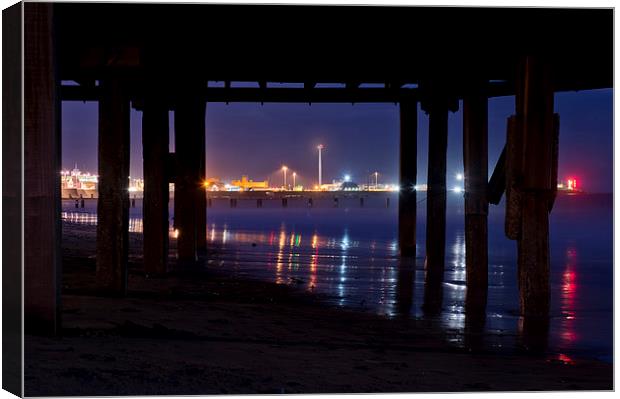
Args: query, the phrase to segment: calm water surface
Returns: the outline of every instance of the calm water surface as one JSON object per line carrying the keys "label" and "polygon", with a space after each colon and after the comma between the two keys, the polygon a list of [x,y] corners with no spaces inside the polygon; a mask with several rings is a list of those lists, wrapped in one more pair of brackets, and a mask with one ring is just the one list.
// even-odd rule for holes
{"label": "calm water surface", "polygon": [[[215,199],[208,211],[207,241],[221,249],[221,254],[209,261],[212,267],[229,269],[238,274],[295,286],[324,294],[339,306],[360,308],[393,317],[429,318],[423,311],[424,299],[425,203],[423,194],[418,200],[418,250],[414,264],[401,264],[398,255],[397,230],[397,198],[393,195],[386,207],[387,194],[365,199],[363,209],[357,198],[341,198],[337,209],[331,199],[315,201],[313,208],[308,208],[306,200],[289,199],[288,208],[282,208],[279,200],[264,201],[263,208],[257,210],[255,201],[239,200],[237,208],[231,209],[225,199]],[[613,354],[613,195],[558,196],[550,220],[551,288],[551,315],[548,339],[549,349],[564,360],[576,356],[595,357],[611,363]],[[515,347],[518,325],[518,291],[516,283],[516,242],[507,239],[503,233],[504,207],[490,205],[489,224],[489,290],[484,339],[488,347]],[[446,259],[440,313],[430,319],[453,334],[455,343],[460,343],[466,320],[464,309],[466,288],[463,201],[461,195],[449,193],[447,216]],[[96,224],[96,202],[87,200],[85,209],[75,209],[73,201],[63,201],[63,218],[66,223]],[[135,208],[130,209],[130,231],[142,231],[141,203],[138,199]]]}

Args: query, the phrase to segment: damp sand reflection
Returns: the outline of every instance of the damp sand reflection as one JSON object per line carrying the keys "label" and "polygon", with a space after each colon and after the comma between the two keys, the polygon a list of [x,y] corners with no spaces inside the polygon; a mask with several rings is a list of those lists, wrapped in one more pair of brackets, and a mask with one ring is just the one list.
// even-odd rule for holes
{"label": "damp sand reflection", "polygon": [[[610,229],[607,217],[610,206],[595,207],[581,217],[575,215],[575,207],[564,207],[561,199],[554,211],[556,219],[552,219],[552,288],[552,304],[547,326],[520,319],[519,314],[514,243],[503,237],[503,216],[492,213],[489,218],[489,282],[487,303],[482,312],[467,312],[467,296],[464,233],[458,212],[448,220],[445,267],[437,286],[430,286],[424,266],[424,235],[419,233],[416,258],[399,258],[394,210],[369,210],[369,203],[364,210],[339,209],[319,210],[294,209],[290,204],[288,210],[210,209],[206,235],[209,247],[217,249],[217,259],[210,259],[209,266],[230,270],[239,275],[296,286],[300,289],[321,294],[336,306],[353,308],[397,319],[414,319],[433,324],[443,329],[449,342],[460,347],[505,349],[517,348],[524,343],[569,359],[575,354],[585,354],[611,361],[612,312],[610,303],[613,290],[611,283],[611,254],[607,257],[600,248],[613,248],[606,237]],[[70,203],[62,214],[63,222],[96,225],[96,213],[91,209],[81,212],[73,212]],[[141,233],[142,225],[139,209],[130,210],[130,232]],[[577,227],[597,222],[598,237],[585,237]],[[420,217],[417,233],[423,232],[424,218]],[[174,241],[175,231],[170,227],[170,236]],[[527,343],[528,336],[533,336],[536,340]],[[424,305],[433,304],[431,313]],[[569,211],[571,218],[562,216]]]}

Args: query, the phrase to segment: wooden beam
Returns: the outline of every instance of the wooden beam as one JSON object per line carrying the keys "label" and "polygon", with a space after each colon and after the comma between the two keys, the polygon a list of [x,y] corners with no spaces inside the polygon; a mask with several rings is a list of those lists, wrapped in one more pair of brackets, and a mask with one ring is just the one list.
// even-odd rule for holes
{"label": "wooden beam", "polygon": [[130,110],[129,100],[124,88],[125,83],[116,77],[109,77],[101,81],[102,95],[99,105],[98,171],[99,175],[97,210],[98,217],[97,230],[97,282],[100,289],[105,292],[117,295],[122,295],[126,292],[127,284],[128,239],[129,217],[129,195],[128,191],[129,175],[130,133]]}
{"label": "wooden beam", "polygon": [[175,182],[175,198],[174,202],[175,218],[175,225],[179,232],[177,243],[178,258],[180,264],[193,265],[197,259],[197,227],[199,192],[204,192],[201,187],[201,157],[200,148],[204,142],[202,138],[205,133],[205,104],[200,97],[188,93],[185,98],[180,102],[175,110],[175,142],[177,166],[177,174]]}
{"label": "wooden beam", "polygon": [[149,275],[163,274],[167,272],[169,241],[169,230],[168,211],[169,195],[167,169],[167,159],[169,148],[169,130],[168,109],[154,94],[146,99],[143,114],[143,126],[142,131],[144,184],[143,215],[143,244],[145,272]]}
{"label": "wooden beam", "polygon": [[205,130],[204,113],[202,127],[198,127],[198,142],[199,160],[200,164],[199,169],[199,186],[197,192],[196,210],[197,220],[196,219],[197,227],[197,250],[199,255],[206,255],[207,245],[207,213],[206,190],[203,183],[206,179],[206,143]]}
{"label": "wooden beam", "polygon": [[400,254],[406,256],[416,256],[416,241],[417,197],[415,187],[417,183],[417,102],[405,102],[400,104],[400,181],[398,225]]}
{"label": "wooden beam", "polygon": [[[59,180],[61,139],[60,130],[60,117],[54,56],[53,33],[53,5],[48,3],[24,3],[23,7],[24,19],[24,128],[24,219],[24,325],[26,333],[45,334],[56,334],[60,327],[61,258],[60,245],[61,228],[60,219],[60,184]],[[11,234],[21,234],[18,230]]]}
{"label": "wooden beam", "polygon": [[426,234],[426,257],[425,262],[427,273],[434,275],[438,278],[442,278],[443,274],[445,257],[446,199],[446,177],[448,122],[448,107],[440,101],[434,101],[429,107],[429,145],[427,189],[427,211]]}
{"label": "wooden beam", "polygon": [[487,192],[488,202],[495,205],[499,204],[506,188],[506,172],[505,168],[506,150],[506,146],[504,146],[499,158],[494,169],[491,177],[488,183]]}
{"label": "wooden beam", "polygon": [[[25,100],[26,107],[22,108],[24,97],[23,84],[30,81],[32,77],[24,79],[24,66],[21,61],[24,55],[23,19],[22,14],[24,3],[19,2],[2,11],[2,144],[3,148],[2,161],[2,245],[2,319],[3,323],[2,340],[2,388],[19,397],[24,396],[22,379],[24,367],[23,362],[24,311],[36,317],[38,311],[32,307],[25,307],[23,285],[27,284],[24,275],[25,269],[33,266],[24,264],[24,188],[22,177],[24,172],[24,141],[30,141],[40,133],[24,130],[24,112],[31,100],[38,101],[38,93],[32,91],[42,87],[37,85],[29,88],[30,93]],[[53,314],[42,319],[57,321],[56,310],[48,308],[46,313]],[[30,274],[28,278],[43,279],[45,275]],[[53,321],[51,326],[44,326],[44,330],[54,332]],[[28,324],[35,327],[40,323],[34,319]],[[36,115],[30,113],[29,118],[39,119]],[[54,300],[49,306],[58,306]],[[33,34],[26,32],[26,38]],[[35,71],[25,69],[30,74]]]}
{"label": "wooden beam", "polygon": [[549,313],[550,290],[549,283],[549,216],[551,193],[555,190],[557,182],[553,181],[555,148],[554,135],[555,130],[553,109],[554,93],[550,82],[552,75],[550,65],[544,57],[536,56],[527,56],[522,59],[519,71],[519,83],[516,101],[516,115],[522,129],[519,146],[522,150],[522,172],[518,175],[521,206],[521,228],[518,240],[518,265],[521,314],[526,317],[547,318]]}
{"label": "wooden beam", "polygon": [[415,258],[401,258],[398,262],[398,271],[396,284],[395,305],[397,315],[402,318],[408,320],[411,316],[411,309],[413,308],[414,302],[415,273],[416,271]]}
{"label": "wooden beam", "polygon": [[483,312],[486,307],[488,283],[488,231],[487,220],[488,210],[487,187],[488,165],[488,99],[479,87],[473,87],[471,94],[465,97],[463,101],[463,149],[464,171],[465,211],[466,271],[467,275],[466,308],[471,312]]}
{"label": "wooden beam", "polygon": [[[419,89],[413,88],[392,87],[380,88],[362,88],[358,87],[342,88],[315,88],[316,82],[304,83],[304,88],[261,88],[209,87],[203,88],[200,94],[207,102],[244,102],[287,103],[394,103],[420,100],[420,94]],[[63,101],[98,101],[101,89],[96,86],[61,86],[61,97]],[[489,98],[496,97],[514,95],[514,85],[510,82],[489,82],[486,88],[486,92]],[[129,87],[129,92],[136,108],[141,108],[143,93],[137,88]],[[169,99],[169,108],[174,109],[175,96],[171,95]],[[456,97],[461,97],[465,94],[456,92]]]}

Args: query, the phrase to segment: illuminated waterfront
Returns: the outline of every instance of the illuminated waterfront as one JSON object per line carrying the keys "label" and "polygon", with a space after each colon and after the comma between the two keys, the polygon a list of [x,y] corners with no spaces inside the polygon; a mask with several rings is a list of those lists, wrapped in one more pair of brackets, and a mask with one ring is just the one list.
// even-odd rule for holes
{"label": "illuminated waterfront", "polygon": [[[253,201],[239,201],[239,208],[231,209],[225,199],[214,200],[208,214],[207,240],[215,255],[209,260],[209,266],[229,270],[238,275],[285,284],[326,295],[334,305],[366,309],[370,312],[396,317],[405,310],[410,317],[422,318],[424,295],[424,199],[418,205],[418,254],[415,273],[407,275],[399,263],[396,237],[397,209],[396,194],[392,194],[393,206],[385,207],[384,196],[373,197],[362,209],[356,199],[342,199],[339,208],[334,208],[330,198],[316,202],[314,208],[308,208],[304,200],[291,200],[287,208],[282,208],[279,201],[266,202],[264,208],[258,210]],[[588,355],[611,361],[612,325],[611,299],[612,295],[611,272],[611,195],[560,196],[551,217],[552,305],[549,342],[552,350],[565,357]],[[516,285],[516,249],[514,243],[503,237],[503,207],[492,207],[489,219],[489,290],[485,342],[492,348],[514,348],[518,323],[518,293]],[[454,192],[448,204],[446,267],[444,276],[442,313],[434,321],[446,329],[454,345],[460,345],[464,328],[465,270],[463,221],[461,197]],[[63,220],[70,223],[96,224],[96,200],[88,200],[84,210],[76,210],[72,201],[63,201]],[[130,208],[130,232],[142,232],[141,201],[134,208]],[[590,325],[598,325],[596,330],[589,329]],[[172,227],[169,234],[174,238]]]}

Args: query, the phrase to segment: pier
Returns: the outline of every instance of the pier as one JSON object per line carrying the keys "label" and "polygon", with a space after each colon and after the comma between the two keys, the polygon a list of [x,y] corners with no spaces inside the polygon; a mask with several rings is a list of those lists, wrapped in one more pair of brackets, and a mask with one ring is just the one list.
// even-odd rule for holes
{"label": "pier", "polygon": [[[205,235],[209,201],[201,185],[205,177],[205,112],[209,102],[394,103],[400,107],[400,188],[398,204],[385,203],[398,208],[401,257],[416,257],[416,205],[418,114],[423,111],[429,118],[428,180],[425,309],[432,314],[440,308],[445,252],[447,123],[449,114],[462,107],[468,312],[484,314],[487,294],[487,218],[489,202],[506,195],[506,235],[517,243],[519,280],[520,310],[526,331],[549,317],[549,217],[556,191],[560,115],[554,114],[554,92],[613,87],[612,13],[602,10],[446,8],[172,5],[25,3],[24,137],[27,150],[25,180],[29,190],[23,194],[27,241],[25,249],[25,330],[49,335],[59,331],[61,303],[60,218],[60,111],[63,101],[97,101],[99,105],[99,186],[96,264],[98,289],[107,296],[123,296],[127,289],[127,239],[130,199],[126,186],[129,175],[129,114],[132,107],[143,113],[144,215],[144,269],[146,274],[165,276],[168,272],[168,183],[175,183],[175,227],[178,231],[177,260],[187,268],[198,267],[208,256]],[[497,96],[516,96],[516,107],[503,132],[488,132],[488,99]],[[506,134],[506,150],[494,173],[502,178],[488,182],[488,134]],[[175,112],[175,153],[169,153],[168,111]],[[296,43],[286,53],[276,49],[284,34]],[[301,88],[272,88],[268,82],[301,82]],[[380,32],[367,24],[374,19],[390,23]],[[234,88],[230,82],[255,82],[258,88]],[[322,83],[343,83],[343,88],[317,88]],[[208,87],[208,81],[225,81],[223,88]],[[381,46],[381,56],[369,50],[372,42]],[[363,88],[362,83],[382,84],[380,88]],[[471,21],[486,21],[480,26],[471,26]],[[263,201],[256,192],[252,200]],[[235,33],[245,32],[243,41]],[[62,84],[72,79],[77,85]]]}

